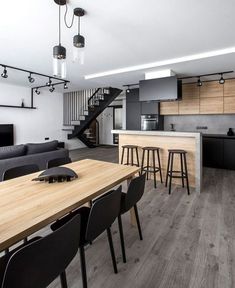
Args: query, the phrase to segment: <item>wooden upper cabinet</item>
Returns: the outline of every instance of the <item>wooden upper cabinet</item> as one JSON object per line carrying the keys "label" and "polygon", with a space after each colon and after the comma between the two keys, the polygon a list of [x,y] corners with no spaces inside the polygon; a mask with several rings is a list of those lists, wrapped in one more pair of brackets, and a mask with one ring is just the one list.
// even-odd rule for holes
{"label": "wooden upper cabinet", "polygon": [[168,102],[161,102],[160,105],[160,114],[163,115],[178,115],[179,113],[179,102],[177,101],[170,101]]}
{"label": "wooden upper cabinet", "polygon": [[226,97],[235,96],[235,79],[228,79],[230,80],[226,80],[224,84],[224,97]]}
{"label": "wooden upper cabinet", "polygon": [[223,114],[224,109],[223,108],[223,97],[211,97],[207,98],[201,98],[200,101],[200,114]]}
{"label": "wooden upper cabinet", "polygon": [[194,98],[190,99],[185,99],[181,101],[179,101],[179,114],[182,115],[199,114],[199,98]]}
{"label": "wooden upper cabinet", "polygon": [[233,97],[224,97],[224,114],[234,114],[235,112],[235,96],[231,96]]}
{"label": "wooden upper cabinet", "polygon": [[207,82],[203,82],[201,87],[200,88],[200,98],[218,97],[223,97],[223,87],[225,86],[218,83],[220,82],[216,81],[211,81]]}
{"label": "wooden upper cabinet", "polygon": [[186,99],[199,98],[199,87],[195,84],[197,83],[192,83],[188,84],[183,84],[182,87],[182,98],[183,100]]}

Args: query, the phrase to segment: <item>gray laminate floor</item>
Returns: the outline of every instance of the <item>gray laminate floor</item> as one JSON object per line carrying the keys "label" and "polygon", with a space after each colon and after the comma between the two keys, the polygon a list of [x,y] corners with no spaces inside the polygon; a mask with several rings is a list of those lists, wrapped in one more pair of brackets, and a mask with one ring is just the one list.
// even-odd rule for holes
{"label": "gray laminate floor", "polygon": [[[116,223],[112,228],[119,272],[116,276],[113,272],[106,235],[99,237],[91,246],[86,248],[88,282],[90,288],[156,288],[203,288],[222,288],[235,287],[235,175],[234,171],[210,169],[204,169],[204,191],[198,196],[194,191],[189,197],[184,189],[175,186],[171,196],[163,185],[159,183],[157,189],[153,189],[152,181],[147,182],[145,194],[139,204],[139,212],[143,231],[144,241],[139,240],[136,228],[130,226],[128,214],[123,217],[123,221],[127,256],[127,263],[123,264],[121,260],[121,253],[119,241],[119,236]],[[82,149],[72,152],[71,156],[74,160],[78,159],[89,158],[104,160],[113,162],[117,161],[117,148]],[[67,269],[68,288],[82,287],[80,269],[79,254]],[[50,287],[60,287],[59,282],[55,281]]]}

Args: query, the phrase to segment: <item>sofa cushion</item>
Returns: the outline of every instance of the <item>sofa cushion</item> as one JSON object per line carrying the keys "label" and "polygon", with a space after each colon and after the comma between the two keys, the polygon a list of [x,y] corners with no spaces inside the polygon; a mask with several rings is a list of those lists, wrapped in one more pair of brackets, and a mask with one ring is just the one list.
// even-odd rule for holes
{"label": "sofa cushion", "polygon": [[59,141],[56,140],[52,141],[44,143],[32,143],[26,144],[27,150],[27,155],[32,154],[34,154],[48,152],[56,150],[58,146],[58,142]]}
{"label": "sofa cushion", "polygon": [[10,146],[0,147],[0,158],[1,160],[4,159],[12,158],[22,156],[26,154],[26,149],[25,145],[12,145],[14,146]]}

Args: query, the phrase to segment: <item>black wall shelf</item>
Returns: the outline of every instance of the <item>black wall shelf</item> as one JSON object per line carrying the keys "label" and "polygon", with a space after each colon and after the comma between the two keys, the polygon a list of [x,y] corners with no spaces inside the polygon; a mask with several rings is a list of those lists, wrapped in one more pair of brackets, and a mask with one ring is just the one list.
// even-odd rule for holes
{"label": "black wall shelf", "polygon": [[0,105],[0,107],[10,108],[14,108],[29,109],[38,109],[35,107],[30,107],[26,106],[24,107],[20,106],[8,105]]}

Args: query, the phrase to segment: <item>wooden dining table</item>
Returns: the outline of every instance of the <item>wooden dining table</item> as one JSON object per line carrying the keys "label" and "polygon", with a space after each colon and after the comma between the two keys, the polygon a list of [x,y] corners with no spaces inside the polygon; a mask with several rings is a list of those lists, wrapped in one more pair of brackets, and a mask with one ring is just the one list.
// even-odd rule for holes
{"label": "wooden dining table", "polygon": [[65,166],[72,169],[78,174],[78,178],[72,181],[68,182],[53,183],[32,181],[32,179],[38,176],[41,172],[27,175],[0,183],[0,251],[5,249],[34,233],[61,217],[111,189],[126,180],[130,181],[135,175],[139,171],[139,167],[121,165],[97,160],[86,159],[80,161],[74,162]]}

